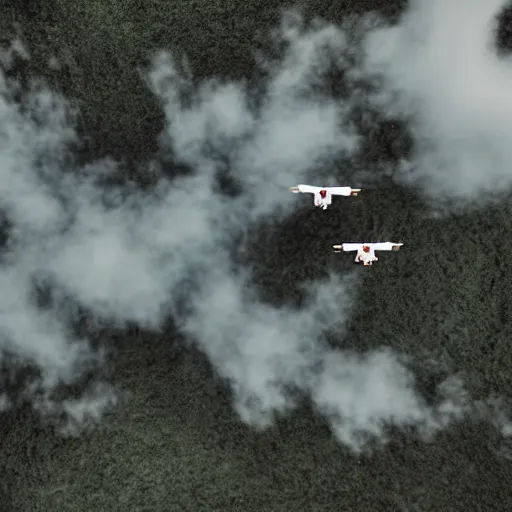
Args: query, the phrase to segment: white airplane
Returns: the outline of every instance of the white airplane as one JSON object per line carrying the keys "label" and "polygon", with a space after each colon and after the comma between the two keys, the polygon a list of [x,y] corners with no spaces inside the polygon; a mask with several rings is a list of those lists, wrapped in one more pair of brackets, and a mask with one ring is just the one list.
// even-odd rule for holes
{"label": "white airplane", "polygon": [[321,187],[299,184],[298,186],[289,188],[290,191],[294,193],[310,193],[314,194],[314,203],[315,207],[319,207],[325,210],[332,202],[332,195],[351,196],[357,196],[361,189],[354,189],[350,187]]}
{"label": "white airplane", "polygon": [[344,243],[340,245],[333,245],[334,252],[344,252],[357,251],[355,259],[355,263],[363,263],[364,266],[371,266],[374,261],[379,261],[374,251],[398,251],[404,244],[402,243],[386,242],[379,242],[375,243]]}

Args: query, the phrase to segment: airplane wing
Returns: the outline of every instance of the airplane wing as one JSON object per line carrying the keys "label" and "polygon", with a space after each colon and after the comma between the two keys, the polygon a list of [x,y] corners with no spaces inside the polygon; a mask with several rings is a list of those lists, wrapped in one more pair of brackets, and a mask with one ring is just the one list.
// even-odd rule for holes
{"label": "airplane wing", "polygon": [[383,242],[377,242],[379,243],[374,243],[370,244],[374,250],[384,251],[399,250],[403,243]]}
{"label": "airplane wing", "polygon": [[350,187],[327,187],[326,190],[327,190],[333,195],[350,196],[352,191],[353,190],[358,191],[361,189],[353,189]]}
{"label": "airplane wing", "polygon": [[323,189],[321,188],[323,187],[312,186],[303,184],[299,184],[296,188],[300,193],[316,193]]}
{"label": "airplane wing", "polygon": [[363,245],[364,244],[356,243],[344,243],[340,245],[333,246],[335,249],[345,251],[343,252],[352,251],[358,251]]}

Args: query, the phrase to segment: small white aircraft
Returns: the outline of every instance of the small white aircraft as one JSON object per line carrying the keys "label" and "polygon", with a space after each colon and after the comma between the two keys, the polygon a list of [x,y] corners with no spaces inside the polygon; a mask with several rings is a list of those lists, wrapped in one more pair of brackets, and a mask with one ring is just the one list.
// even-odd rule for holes
{"label": "small white aircraft", "polygon": [[334,252],[344,252],[357,251],[357,254],[355,258],[355,263],[363,263],[364,266],[371,266],[374,261],[379,261],[374,251],[398,251],[404,244],[402,243],[386,242],[379,242],[375,243],[344,243],[340,245],[333,245]]}
{"label": "small white aircraft", "polygon": [[315,207],[320,207],[325,211],[332,202],[332,195],[351,196],[357,196],[361,189],[354,189],[350,187],[321,187],[299,184],[298,186],[289,188],[290,191],[294,193],[310,193],[314,194],[314,203]]}

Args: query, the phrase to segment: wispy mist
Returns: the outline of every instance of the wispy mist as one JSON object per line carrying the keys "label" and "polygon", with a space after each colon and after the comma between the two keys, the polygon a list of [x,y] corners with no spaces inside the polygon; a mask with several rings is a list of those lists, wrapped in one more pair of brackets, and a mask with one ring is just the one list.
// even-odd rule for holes
{"label": "wispy mist", "polygon": [[[414,376],[390,350],[356,356],[331,349],[323,338],[330,329],[342,334],[358,291],[354,275],[338,276],[306,284],[309,298],[301,309],[276,308],[262,302],[251,285],[250,270],[234,263],[231,253],[239,247],[239,239],[257,222],[269,216],[282,216],[292,212],[297,200],[287,187],[327,174],[326,168],[337,158],[357,151],[361,134],[356,134],[347,119],[351,104],[329,99],[321,85],[330,70],[348,65],[343,58],[347,43],[343,33],[332,25],[307,30],[287,19],[279,32],[288,47],[282,60],[266,63],[267,79],[260,90],[248,83],[219,83],[214,80],[195,87],[177,68],[171,55],[163,53],[155,58],[147,81],[161,100],[167,123],[161,142],[188,172],[169,180],[162,174],[154,188],[143,191],[129,186],[105,188],[100,178],[116,172],[116,165],[108,160],[70,172],[69,163],[62,156],[75,135],[66,118],[64,101],[44,91],[29,96],[40,112],[37,123],[4,94],[0,120],[1,200],[12,228],[0,271],[3,291],[0,307],[3,347],[36,364],[44,376],[45,399],[34,402],[38,408],[67,414],[79,425],[86,416],[93,419],[110,403],[110,393],[97,386],[81,402],[58,404],[51,402],[50,393],[60,378],[69,381],[96,355],[86,342],[72,337],[69,328],[73,312],[64,306],[70,297],[97,318],[118,323],[131,322],[157,330],[171,313],[181,329],[208,357],[220,375],[230,381],[236,409],[244,421],[260,427],[297,406],[295,399],[307,398],[329,421],[341,441],[357,449],[368,434],[384,439],[386,425],[415,426],[429,434],[465,412],[467,404],[461,387],[443,385],[437,405],[429,405],[417,391]],[[53,300],[43,311],[35,302],[34,284],[47,285]],[[233,184],[229,194],[221,188],[221,175]]]}
{"label": "wispy mist", "polygon": [[[322,173],[322,167],[344,153],[356,151],[358,139],[347,119],[352,105],[333,101],[317,93],[322,76],[334,66],[344,67],[345,36],[333,26],[304,32],[285,24],[284,34],[290,46],[283,60],[270,73],[265,96],[258,102],[259,108],[252,110],[244,84],[214,85],[201,86],[192,94],[191,107],[177,102],[183,81],[169,59],[160,58],[151,78],[164,102],[168,121],[167,138],[177,160],[188,163],[197,171],[209,176],[222,166],[210,157],[211,151],[228,157],[230,174],[240,187],[241,194],[230,200],[213,196],[211,201],[222,201],[223,209],[212,205],[211,210],[221,213],[222,220],[211,233],[212,249],[206,252],[203,265],[212,270],[202,277],[201,286],[194,294],[190,314],[183,320],[182,329],[196,340],[220,373],[231,382],[238,412],[245,421],[258,426],[268,425],[275,414],[284,413],[295,407],[294,397],[308,397],[316,409],[327,416],[340,440],[356,448],[368,434],[383,438],[386,424],[417,426],[429,433],[463,413],[466,405],[460,388],[455,389],[436,407],[428,406],[416,390],[414,377],[389,350],[361,357],[335,351],[325,344],[323,337],[331,328],[342,333],[353,303],[357,284],[351,275],[341,278],[334,276],[322,282],[307,283],[310,301],[301,309],[273,308],[258,301],[243,271],[234,273],[227,254],[213,244],[217,236],[233,235],[264,216],[290,211],[296,199],[283,193],[289,183],[297,183]],[[338,59],[326,60],[318,52],[339,53]],[[193,129],[198,125],[209,129]],[[230,95],[234,101],[225,101]]]}

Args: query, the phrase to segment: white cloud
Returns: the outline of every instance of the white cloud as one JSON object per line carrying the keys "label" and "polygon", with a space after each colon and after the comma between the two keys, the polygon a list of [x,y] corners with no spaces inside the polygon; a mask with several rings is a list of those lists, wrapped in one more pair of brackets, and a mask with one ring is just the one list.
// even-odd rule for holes
{"label": "white cloud", "polygon": [[427,2],[413,0],[397,25],[380,27],[369,34],[365,42],[367,70],[383,79],[382,86],[377,95],[377,102],[389,115],[407,119],[414,139],[415,153],[411,162],[404,166],[403,178],[410,183],[421,186],[423,191],[437,202],[443,199],[455,200],[455,205],[464,205],[478,201],[481,194],[507,191],[512,183],[512,147],[509,142],[509,133],[512,126],[512,103],[510,99],[510,88],[512,84],[512,65],[509,57],[498,57],[496,49],[497,18],[508,2],[504,0],[434,0]]}
{"label": "white cloud", "polygon": [[291,411],[297,404],[293,396],[308,397],[318,412],[326,417],[339,440],[356,451],[364,447],[369,438],[386,440],[387,428],[392,425],[414,427],[423,435],[430,435],[468,412],[469,403],[458,378],[440,384],[438,405],[428,405],[417,390],[414,375],[392,351],[385,349],[363,355],[335,350],[325,344],[324,335],[331,330],[344,333],[343,321],[350,315],[353,298],[354,276],[349,275],[342,279],[334,277],[322,282],[307,283],[311,300],[300,310],[272,308],[255,300],[243,280],[222,272],[195,298],[195,309],[184,325],[184,331],[195,339],[223,377],[229,380],[235,395],[235,406],[243,420],[257,427],[269,426],[275,416]]}

